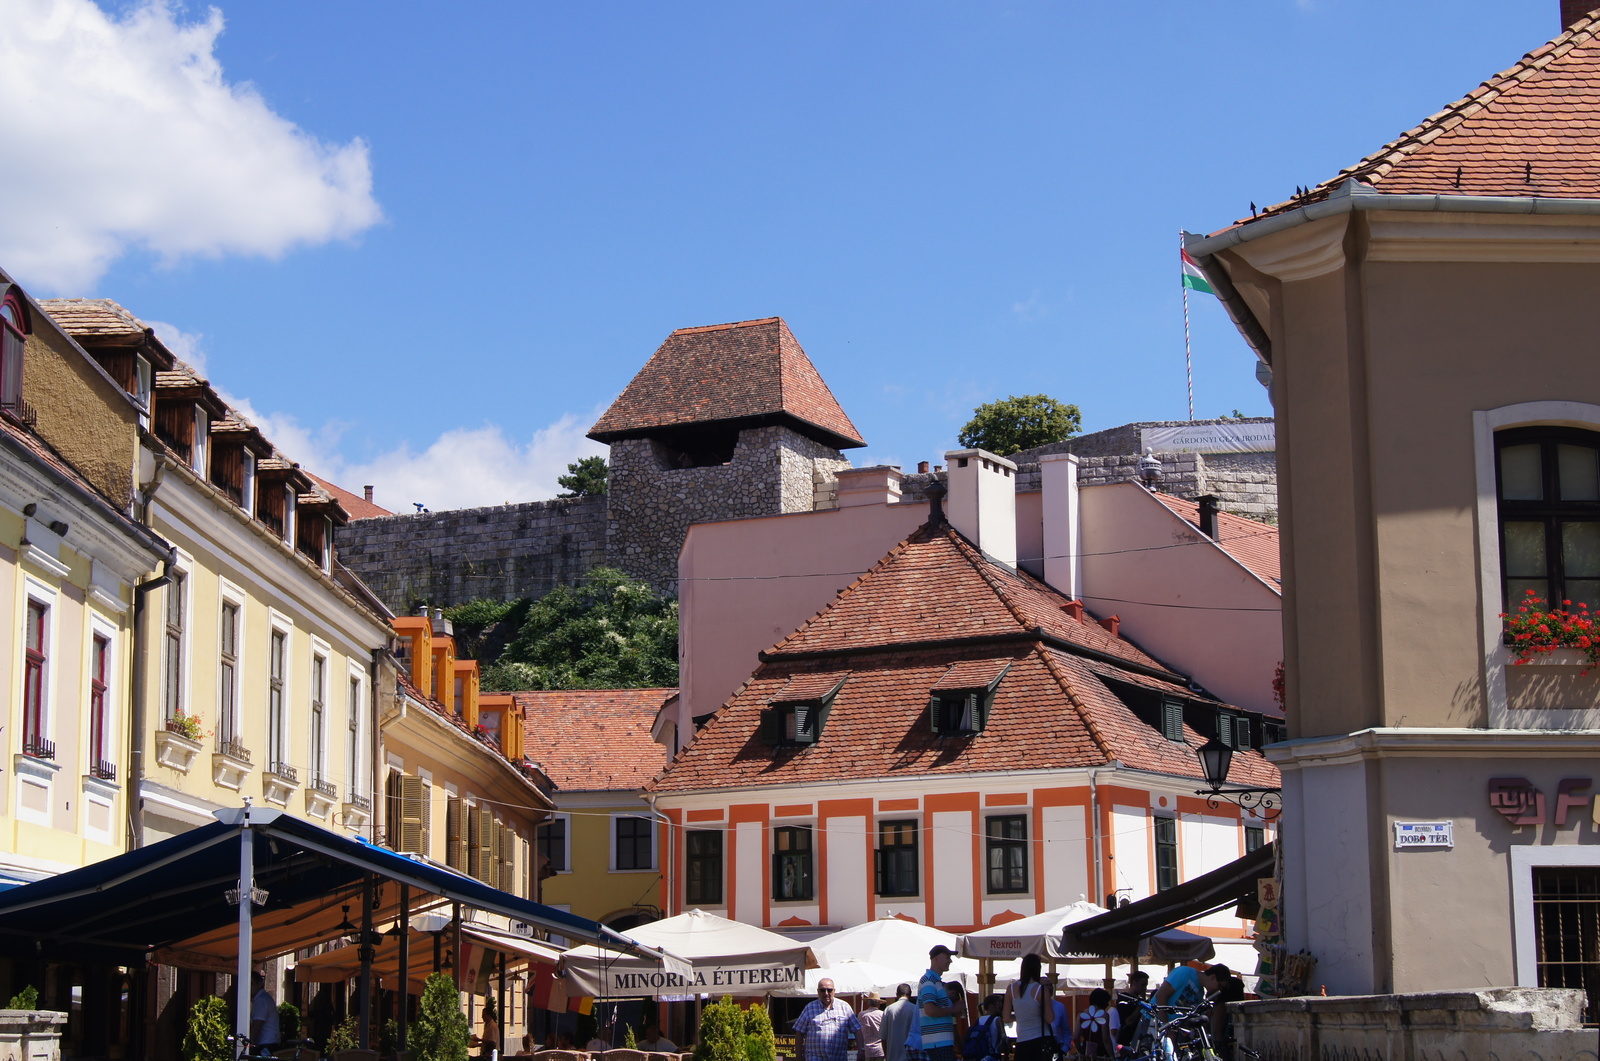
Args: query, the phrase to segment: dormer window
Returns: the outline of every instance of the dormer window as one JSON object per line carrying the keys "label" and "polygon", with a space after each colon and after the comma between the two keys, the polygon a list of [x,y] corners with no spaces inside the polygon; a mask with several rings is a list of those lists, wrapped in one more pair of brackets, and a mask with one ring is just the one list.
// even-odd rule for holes
{"label": "dormer window", "polygon": [[20,295],[12,288],[0,302],[0,408],[20,420],[32,422],[31,410],[22,399],[23,367],[25,337],[30,331],[29,318]]}
{"label": "dormer window", "polygon": [[1161,703],[1160,722],[1163,735],[1167,740],[1178,743],[1184,743],[1184,711],[1185,701],[1179,697],[1163,696]]}
{"label": "dormer window", "polygon": [[1011,665],[1010,659],[994,660],[963,661],[950,666],[932,688],[930,700],[930,718],[933,731],[937,736],[971,736],[982,732],[986,725],[996,690]]}
{"label": "dormer window", "polygon": [[1217,723],[1217,739],[1226,746],[1238,750],[1245,750],[1252,747],[1250,718],[1234,712],[1223,710],[1218,712]]}
{"label": "dormer window", "polygon": [[767,743],[777,745],[805,746],[817,743],[823,731],[834,700],[848,675],[833,673],[799,675],[791,677],[769,703],[762,716],[761,725],[763,738]]}

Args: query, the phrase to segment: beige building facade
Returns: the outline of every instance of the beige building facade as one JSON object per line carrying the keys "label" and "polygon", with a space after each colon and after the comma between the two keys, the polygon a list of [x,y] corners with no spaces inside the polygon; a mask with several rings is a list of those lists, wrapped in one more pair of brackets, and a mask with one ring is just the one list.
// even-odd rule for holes
{"label": "beige building facade", "polygon": [[1287,948],[1311,950],[1328,993],[1411,992],[1494,986],[1582,986],[1600,971],[1578,928],[1600,913],[1600,768],[1600,678],[1564,652],[1519,667],[1500,616],[1527,595],[1600,609],[1600,372],[1596,368],[1590,294],[1600,279],[1600,186],[1570,179],[1562,149],[1537,156],[1542,125],[1565,123],[1578,103],[1563,86],[1600,67],[1593,22],[1587,21],[1333,181],[1239,225],[1187,243],[1270,372],[1277,431],[1289,741],[1266,750],[1284,774],[1284,919]]}

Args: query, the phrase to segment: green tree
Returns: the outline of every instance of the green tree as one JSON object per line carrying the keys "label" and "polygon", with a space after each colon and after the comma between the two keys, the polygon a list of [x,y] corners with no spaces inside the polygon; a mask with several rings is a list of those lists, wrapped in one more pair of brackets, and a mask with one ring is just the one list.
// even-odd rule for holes
{"label": "green tree", "polygon": [[616,568],[597,567],[576,587],[558,587],[529,606],[515,635],[500,656],[483,671],[482,688],[487,691],[558,689],[663,687],[677,685],[677,600],[655,593],[648,584],[632,579]]}
{"label": "green tree", "polygon": [[408,1031],[408,1047],[417,1061],[466,1061],[468,1054],[469,1030],[453,978],[439,972],[428,975],[420,1001],[417,1019]]}
{"label": "green tree", "polygon": [[332,1054],[338,1051],[359,1049],[359,1014],[352,1012],[342,1021],[335,1025],[327,1040],[325,1053]]}
{"label": "green tree", "polygon": [[1035,395],[1013,396],[981,405],[974,410],[974,417],[959,431],[958,440],[963,447],[983,449],[1002,456],[1068,439],[1081,430],[1081,410],[1074,404],[1064,404],[1046,395]]}
{"label": "green tree", "polygon": [[637,1039],[633,1025],[630,1023],[625,1025],[625,1032],[622,1046],[624,1049],[633,1050],[637,1049]]}
{"label": "green tree", "polygon": [[278,1005],[280,1040],[285,1042],[300,1039],[301,1013],[298,1007],[292,1002],[286,1001]]}
{"label": "green tree", "polygon": [[14,1010],[38,1010],[39,993],[37,988],[29,984],[10,999],[7,1008]]}
{"label": "green tree", "polygon": [[702,1012],[699,1033],[699,1039],[693,1054],[694,1061],[746,1061],[744,1016],[731,996],[725,995],[720,1001],[707,1005]]}
{"label": "green tree", "polygon": [[769,1015],[764,1005],[753,1001],[744,1013],[744,1030],[746,1054],[746,1061],[776,1061],[776,1040],[775,1031]]}
{"label": "green tree", "polygon": [[607,493],[608,479],[608,466],[605,458],[598,456],[589,456],[568,465],[569,474],[558,477],[558,483],[565,491],[557,496],[568,498],[603,495]]}
{"label": "green tree", "polygon": [[191,1008],[187,1028],[180,1046],[181,1055],[184,1061],[231,1061],[232,1051],[227,1039],[230,1032],[227,1003],[217,995],[199,999]]}

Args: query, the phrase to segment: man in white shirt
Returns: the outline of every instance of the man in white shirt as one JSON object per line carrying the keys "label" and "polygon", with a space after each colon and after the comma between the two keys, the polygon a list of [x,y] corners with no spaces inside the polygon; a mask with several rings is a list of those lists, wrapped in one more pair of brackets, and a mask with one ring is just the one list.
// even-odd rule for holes
{"label": "man in white shirt", "polygon": [[276,1002],[265,989],[265,978],[261,972],[254,972],[251,977],[250,1036],[252,1043],[257,1049],[274,1050],[278,1047],[280,1039],[279,1017]]}
{"label": "man in white shirt", "polygon": [[638,1042],[638,1049],[644,1051],[674,1053],[679,1051],[676,1044],[662,1035],[658,1024],[652,1023],[645,1027],[645,1040]]}

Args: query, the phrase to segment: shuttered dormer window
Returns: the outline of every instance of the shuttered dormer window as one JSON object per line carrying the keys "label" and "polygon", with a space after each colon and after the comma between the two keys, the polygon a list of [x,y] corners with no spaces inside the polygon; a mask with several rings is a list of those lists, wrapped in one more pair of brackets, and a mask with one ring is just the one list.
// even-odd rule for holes
{"label": "shuttered dormer window", "polygon": [[832,704],[848,675],[832,672],[821,674],[805,674],[791,677],[770,701],[761,718],[761,733],[765,743],[781,746],[807,746],[817,743],[824,729]]}
{"label": "shuttered dormer window", "polygon": [[1184,701],[1180,698],[1167,696],[1162,698],[1161,707],[1161,727],[1163,735],[1167,740],[1184,744]]}
{"label": "shuttered dormer window", "polygon": [[951,665],[932,688],[930,699],[930,719],[933,732],[938,736],[972,736],[985,730],[996,691],[1011,665],[1009,658],[964,661]]}

